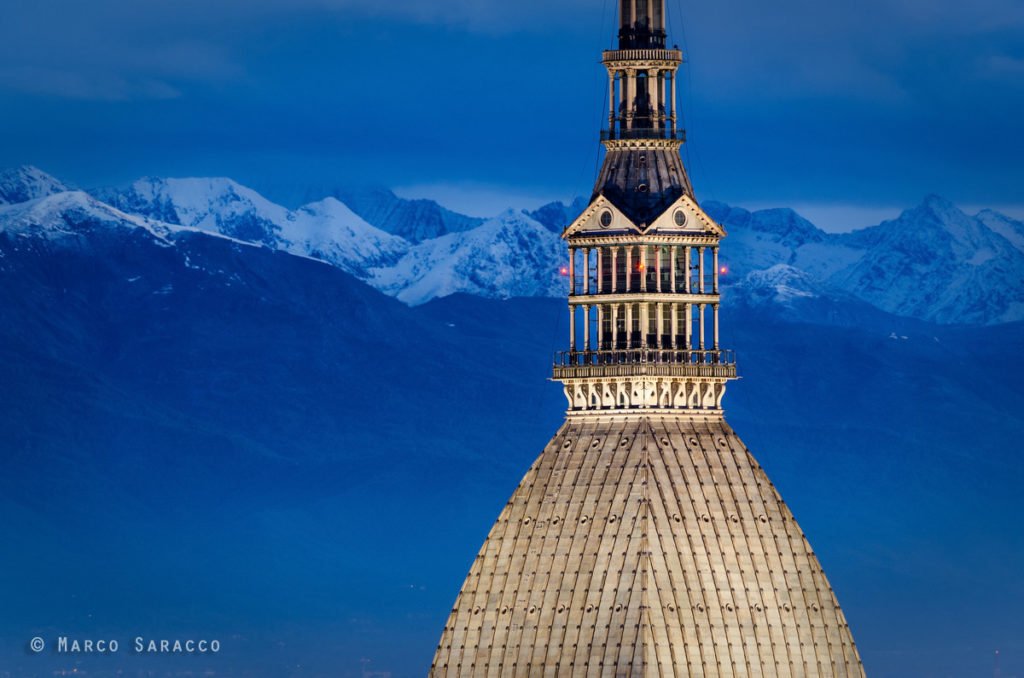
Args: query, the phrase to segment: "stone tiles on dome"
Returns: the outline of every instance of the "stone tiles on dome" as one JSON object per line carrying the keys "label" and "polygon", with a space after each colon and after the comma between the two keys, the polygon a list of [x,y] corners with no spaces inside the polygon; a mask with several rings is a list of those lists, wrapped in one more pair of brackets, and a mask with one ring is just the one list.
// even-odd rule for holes
{"label": "stone tiles on dome", "polygon": [[568,419],[527,473],[499,517],[474,561],[442,634],[430,676],[543,676],[864,677],[864,672],[849,629],[821,567],[789,509],[739,438],[721,418],[634,416],[607,419]]}

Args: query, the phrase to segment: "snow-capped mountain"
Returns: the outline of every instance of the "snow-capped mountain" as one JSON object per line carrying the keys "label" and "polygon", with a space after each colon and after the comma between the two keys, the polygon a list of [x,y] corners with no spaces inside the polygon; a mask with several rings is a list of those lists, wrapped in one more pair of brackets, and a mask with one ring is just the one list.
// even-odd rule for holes
{"label": "snow-capped mountain", "polygon": [[328,198],[293,211],[269,201],[255,191],[226,178],[192,178],[180,179],[142,178],[126,189],[109,189],[97,191],[96,196],[126,212],[143,215],[166,223],[182,225],[320,259],[363,278],[368,268],[395,262],[409,247],[407,241],[369,225],[338,200]]}
{"label": "snow-capped mountain", "polygon": [[447,234],[470,230],[482,224],[486,220],[457,213],[441,206],[435,201],[424,199],[402,199],[389,189],[377,187],[366,188],[336,188],[325,194],[341,201],[369,223],[380,229],[403,238],[413,243],[417,243]]}
{"label": "snow-capped mountain", "polygon": [[1024,253],[1018,243],[1024,242],[1024,230],[1018,222],[988,210],[976,216],[967,215],[945,199],[930,195],[922,204],[883,224],[845,234],[825,234],[791,210],[776,209],[753,212],[716,203],[707,204],[709,214],[725,226],[730,235],[722,243],[722,255],[733,279],[739,279],[751,272],[783,264],[804,272],[826,288],[841,291],[892,314],[944,323],[990,324],[1024,319]]}
{"label": "snow-capped mountain", "polygon": [[509,210],[470,231],[449,234],[423,242],[411,248],[395,266],[374,270],[370,282],[379,289],[411,305],[418,305],[435,298],[461,292],[483,297],[502,298],[521,296],[562,296],[567,293],[567,284],[560,270],[567,259],[565,248],[559,237],[523,212]]}
{"label": "snow-capped mountain", "polygon": [[67,186],[52,176],[33,166],[23,166],[0,171],[0,205],[9,204],[15,204],[69,190]]}
{"label": "snow-capped mountain", "polygon": [[[175,227],[197,230],[325,261],[412,306],[458,292],[492,298],[519,296],[563,296],[565,283],[560,271],[567,255],[558,234],[583,204],[552,203],[532,212],[510,210],[485,222],[451,212],[430,201],[408,201],[382,190],[350,192],[359,209],[331,197],[292,210],[274,203],[252,190],[226,178],[141,179],[124,189],[94,190],[92,202],[34,167],[4,171],[0,202],[19,204],[55,195],[75,195],[26,210],[5,207],[7,230],[26,228],[33,219],[49,223],[50,235],[60,232],[61,209],[72,222],[80,223],[82,212],[117,213],[116,218],[159,234],[173,233]],[[754,308],[768,301],[792,314],[798,307],[807,318],[841,318],[844,314],[825,307],[867,304],[888,313],[941,323],[993,324],[1024,319],[1024,224],[989,209],[971,217],[941,198],[933,196],[894,220],[847,234],[827,234],[789,208],[752,211],[713,202],[706,203],[707,212],[730,232],[722,244],[723,286],[734,289],[735,303]],[[411,241],[385,230],[409,233]]]}
{"label": "snow-capped mountain", "polygon": [[943,198],[931,195],[920,205],[904,212],[896,219],[849,234],[841,240],[865,251],[864,257],[829,276],[830,282],[879,308],[896,314],[944,323],[986,324],[1024,319],[1024,253],[978,218],[967,215]]}
{"label": "snow-capped mountain", "polygon": [[581,197],[577,197],[568,205],[560,201],[548,203],[528,213],[531,217],[559,235],[564,229],[568,225],[580,215],[587,206],[587,201]]}

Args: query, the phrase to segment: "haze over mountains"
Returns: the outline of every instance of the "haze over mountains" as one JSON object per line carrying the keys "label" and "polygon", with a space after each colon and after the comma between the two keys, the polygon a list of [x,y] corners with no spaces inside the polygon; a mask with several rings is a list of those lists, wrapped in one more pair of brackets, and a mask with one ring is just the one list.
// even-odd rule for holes
{"label": "haze over mountains", "polygon": [[[94,676],[149,670],[157,675],[357,676],[374,671],[423,676],[460,581],[496,514],[563,417],[564,398],[549,382],[551,353],[565,348],[567,333],[560,228],[575,209],[555,204],[527,214],[515,209],[476,224],[419,201],[414,208],[385,191],[357,205],[329,195],[302,207],[284,208],[227,179],[143,179],[125,188],[82,193],[31,167],[0,174],[0,542],[5,548],[0,580],[0,669],[19,677],[72,669]],[[1021,223],[986,210],[972,217],[937,197],[887,223],[842,236],[824,233],[789,210],[748,211],[711,203],[704,206],[726,226],[722,344],[737,351],[741,376],[724,397],[727,415],[796,514],[828,572],[872,677],[988,675],[998,647],[1004,675],[1023,675],[1024,538],[1019,523],[1024,425]],[[220,637],[226,649],[217,657],[64,656],[24,652],[29,637],[105,633],[128,643],[136,634]]]}

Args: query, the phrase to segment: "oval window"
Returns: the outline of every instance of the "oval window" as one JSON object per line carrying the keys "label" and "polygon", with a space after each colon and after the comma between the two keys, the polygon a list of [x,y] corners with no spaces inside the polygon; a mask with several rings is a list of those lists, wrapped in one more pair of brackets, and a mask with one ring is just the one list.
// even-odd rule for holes
{"label": "oval window", "polygon": [[674,221],[677,226],[681,227],[685,225],[687,220],[686,213],[682,210],[676,210],[674,214]]}
{"label": "oval window", "polygon": [[608,228],[612,224],[613,216],[611,210],[604,210],[601,214],[599,220],[602,228]]}

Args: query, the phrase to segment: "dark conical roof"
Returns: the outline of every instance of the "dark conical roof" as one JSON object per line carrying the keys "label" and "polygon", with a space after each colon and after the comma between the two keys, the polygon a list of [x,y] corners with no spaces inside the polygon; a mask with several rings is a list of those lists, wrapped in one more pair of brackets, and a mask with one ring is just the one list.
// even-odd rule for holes
{"label": "dark conical roof", "polygon": [[593,199],[602,194],[636,225],[649,224],[684,194],[693,198],[693,190],[677,148],[658,148],[654,149],[612,149],[608,151],[594,189]]}

